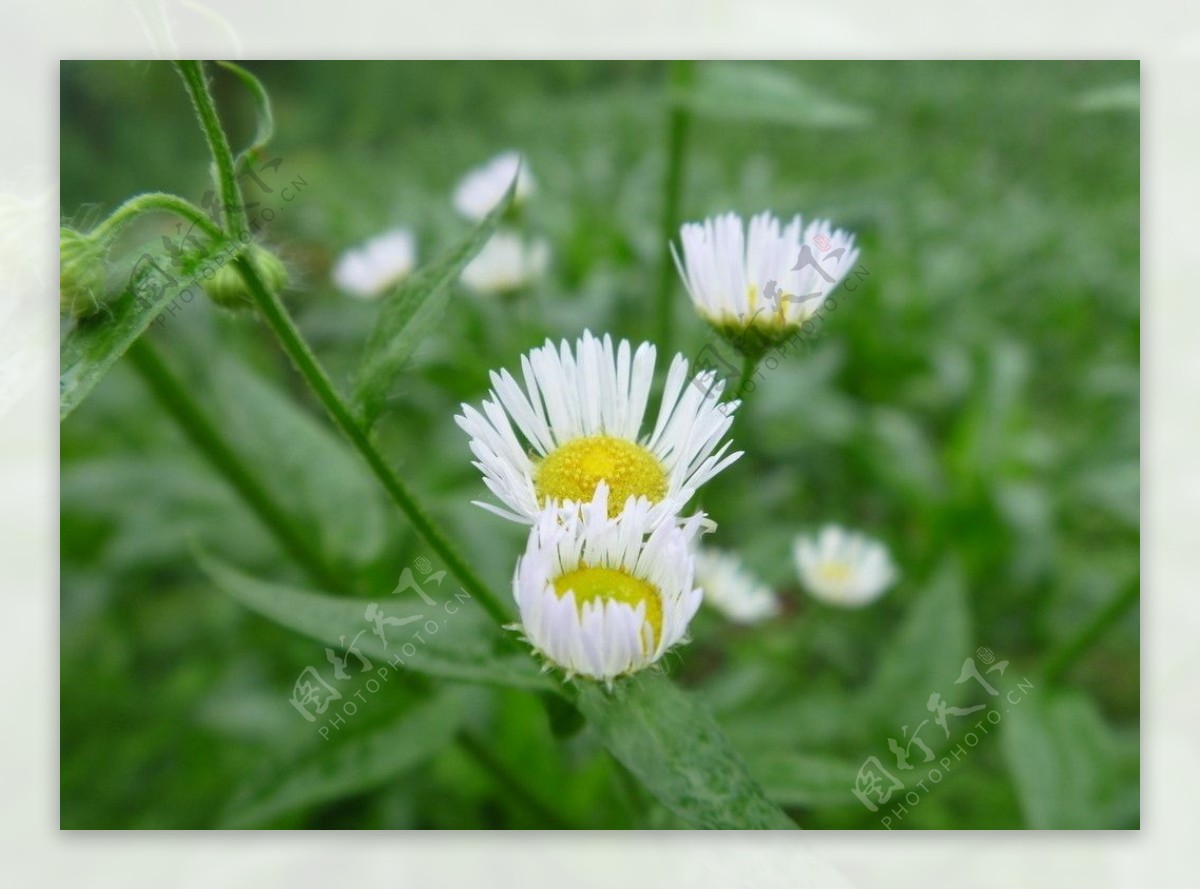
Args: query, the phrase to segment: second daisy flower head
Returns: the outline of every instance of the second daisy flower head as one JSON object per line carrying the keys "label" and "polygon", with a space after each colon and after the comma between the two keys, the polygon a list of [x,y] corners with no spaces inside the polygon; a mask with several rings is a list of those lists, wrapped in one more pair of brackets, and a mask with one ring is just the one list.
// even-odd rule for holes
{"label": "second daisy flower head", "polygon": [[607,484],[609,515],[617,515],[631,498],[644,498],[651,505],[646,518],[653,525],[678,515],[700,486],[734,462],[742,452],[728,453],[731,443],[725,439],[737,403],[719,403],[724,384],[710,371],[690,376],[688,362],[681,354],[672,360],[653,429],[642,433],[653,381],[656,357],[654,345],[642,342],[635,350],[626,339],[615,344],[608,335],[598,338],[585,331],[575,344],[547,342],[521,358],[521,383],[508,370],[490,373],[492,389],[479,410],[466,404],[455,420],[471,438],[470,447],[485,483],[501,504],[475,503],[505,518],[531,525],[547,507],[590,504],[601,481]]}

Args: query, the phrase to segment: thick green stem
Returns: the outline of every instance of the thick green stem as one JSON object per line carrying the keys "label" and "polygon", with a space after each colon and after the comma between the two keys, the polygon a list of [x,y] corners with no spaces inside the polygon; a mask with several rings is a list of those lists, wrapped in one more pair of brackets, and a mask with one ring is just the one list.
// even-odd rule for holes
{"label": "thick green stem", "polygon": [[236,240],[246,229],[245,211],[237,179],[232,153],[219,117],[200,62],[196,61],[180,61],[175,63],[182,77],[196,112],[214,160],[216,180],[222,203],[222,215],[227,233]]}
{"label": "thick green stem", "polygon": [[742,371],[737,386],[733,395],[733,399],[742,399],[751,380],[757,368],[758,363],[758,359],[748,355],[743,357],[743,364]]}
{"label": "thick green stem", "polygon": [[93,237],[109,242],[123,227],[144,214],[152,212],[164,212],[178,216],[190,222],[204,234],[215,239],[222,237],[222,231],[203,211],[184,199],[168,193],[145,193],[130,198],[99,224],[89,234]]}
{"label": "thick green stem", "polygon": [[134,341],[127,352],[133,365],[160,404],[177,423],[196,447],[229,483],[290,554],[321,589],[337,593],[340,588],[340,580],[323,562],[306,539],[293,524],[287,513],[235,452],[193,398],[187,387],[180,381],[146,338],[142,337]]}
{"label": "thick green stem", "polygon": [[1136,577],[1116,593],[1109,602],[1099,609],[1087,624],[1049,656],[1042,671],[1045,680],[1052,682],[1062,677],[1128,610],[1138,602],[1140,594],[1140,579]]}
{"label": "thick green stem", "polygon": [[675,275],[670,245],[679,224],[679,206],[685,168],[686,152],[691,126],[691,113],[684,100],[684,94],[691,86],[694,79],[695,62],[690,60],[671,61],[668,88],[668,100],[670,107],[668,126],[667,169],[660,232],[662,251],[658,292],[657,345],[662,352],[669,353],[671,349],[673,307],[672,298],[672,285]]}
{"label": "thick green stem", "polygon": [[267,289],[246,257],[238,256],[234,263],[267,323],[294,364],[336,425],[360,454],[415,529],[463,586],[495,620],[505,624],[511,621],[511,615],[501,601],[459,555],[445,534],[427,514],[370,440],[304,340],[278,296]]}

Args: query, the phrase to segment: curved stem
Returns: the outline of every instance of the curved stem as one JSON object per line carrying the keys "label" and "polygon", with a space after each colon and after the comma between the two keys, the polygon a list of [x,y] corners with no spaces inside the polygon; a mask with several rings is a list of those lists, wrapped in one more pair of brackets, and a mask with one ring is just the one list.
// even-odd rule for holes
{"label": "curved stem", "polygon": [[370,440],[312,352],[277,295],[267,289],[246,257],[238,256],[233,263],[245,282],[268,325],[335,424],[362,456],[395,503],[420,535],[473,597],[500,623],[511,622],[511,614],[501,601],[475,573],[456,551],[446,535],[428,515]]}
{"label": "curved stem", "polygon": [[318,586],[330,592],[337,592],[342,584],[336,574],[324,564],[312,546],[293,524],[287,513],[231,447],[194,399],[188,389],[178,378],[147,339],[143,337],[135,340],[127,351],[132,364],[164,410],[177,422],[189,439],[227,481]]}
{"label": "curved stem", "polygon": [[205,234],[213,238],[220,238],[223,234],[221,229],[199,208],[178,196],[166,193],[157,192],[137,195],[120,205],[112,214],[95,226],[90,234],[95,237],[106,240],[113,238],[123,227],[142,215],[152,212],[164,212],[178,216],[190,222]]}
{"label": "curved stem", "polygon": [[680,95],[690,88],[694,78],[695,61],[677,60],[670,63],[668,86],[668,101],[670,105],[668,128],[667,169],[660,232],[662,251],[658,291],[657,343],[660,350],[668,354],[671,349],[673,307],[671,297],[671,289],[674,273],[670,245],[679,223],[679,206],[685,165],[687,144],[691,126],[691,113]]}
{"label": "curved stem", "polygon": [[246,228],[245,212],[237,179],[231,150],[219,117],[200,62],[196,61],[179,61],[175,63],[183,79],[210,149],[216,169],[216,181],[222,202],[221,215],[224,220],[226,232],[237,239]]}

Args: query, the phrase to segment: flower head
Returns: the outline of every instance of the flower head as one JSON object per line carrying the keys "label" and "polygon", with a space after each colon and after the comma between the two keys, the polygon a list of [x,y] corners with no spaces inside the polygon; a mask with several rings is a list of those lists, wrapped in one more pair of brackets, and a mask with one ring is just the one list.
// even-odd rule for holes
{"label": "flower head", "polygon": [[693,585],[694,568],[690,548],[702,521],[698,515],[682,525],[652,522],[651,504],[644,499],[630,500],[619,514],[610,517],[607,486],[600,484],[590,502],[577,510],[545,510],[533,527],[524,556],[519,560],[514,577],[514,595],[519,609],[521,632],[539,654],[568,673],[608,682],[656,663],[666,651],[684,639],[688,624],[700,605],[702,592]]}
{"label": "flower head", "polygon": [[816,537],[799,536],[794,543],[793,551],[801,582],[815,598],[832,605],[855,607],[864,605],[877,599],[895,580],[896,572],[886,547],[860,533],[848,531],[836,525],[826,525]]}
{"label": "flower head", "polygon": [[406,277],[414,269],[416,258],[416,247],[415,236],[406,229],[396,228],[383,233],[354,248],[346,250],[339,256],[333,271],[333,278],[338,287],[358,297],[370,298],[378,296],[389,287]]}
{"label": "flower head", "polygon": [[482,293],[512,293],[543,274],[549,261],[549,247],[543,240],[537,240],[527,243],[517,234],[505,231],[498,231],[464,269],[461,276],[463,283],[473,290]]}
{"label": "flower head", "polygon": [[96,313],[108,303],[106,288],[105,244],[99,240],[65,226],[60,228],[60,315],[83,318]]}
{"label": "flower head", "polygon": [[832,230],[829,221],[816,220],[803,227],[799,214],[786,225],[766,211],[750,219],[748,234],[740,216],[730,213],[681,226],[682,255],[671,245],[677,267],[697,311],[723,334],[751,329],[769,341],[775,341],[810,318],[826,296],[854,266],[858,256],[853,236],[841,230]]}
{"label": "flower head", "polygon": [[453,200],[455,208],[468,219],[478,220],[487,215],[502,199],[516,177],[517,181],[513,201],[514,205],[521,203],[535,190],[534,180],[523,158],[518,152],[508,151],[494,157],[484,164],[469,171],[460,180],[455,190]]}
{"label": "flower head", "polygon": [[586,331],[573,348],[565,340],[557,347],[549,341],[520,359],[524,387],[506,370],[491,373],[492,388],[480,411],[464,404],[455,422],[471,437],[470,447],[487,486],[504,506],[474,502],[512,521],[531,523],[545,507],[591,503],[601,482],[608,484],[610,512],[617,513],[631,496],[648,499],[655,522],[678,514],[699,487],[742,455],[727,453],[731,442],[720,443],[730,425],[737,402],[719,403],[724,384],[710,371],[688,378],[688,361],[680,354],[671,362],[655,426],[647,437],[641,432],[655,367],[655,346],[646,342],[634,349],[624,339],[615,346],[607,334],[601,341]]}
{"label": "flower head", "polygon": [[706,601],[731,620],[740,624],[753,624],[779,615],[779,603],[775,593],[747,571],[740,559],[732,554],[709,548],[700,548],[695,555],[696,583],[702,590]]}

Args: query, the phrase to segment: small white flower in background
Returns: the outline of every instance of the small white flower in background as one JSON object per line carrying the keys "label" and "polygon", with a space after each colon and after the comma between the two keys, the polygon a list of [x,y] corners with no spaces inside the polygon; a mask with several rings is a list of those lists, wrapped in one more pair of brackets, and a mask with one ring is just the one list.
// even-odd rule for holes
{"label": "small white flower in background", "polygon": [[372,238],[362,244],[346,250],[339,257],[333,269],[333,280],[339,288],[353,295],[366,298],[376,297],[411,273],[416,264],[416,242],[413,233],[405,229],[396,228]]}
{"label": "small white flower in background", "polygon": [[826,525],[816,537],[801,536],[796,539],[793,550],[800,580],[816,599],[832,605],[855,607],[874,601],[895,581],[897,574],[886,546],[859,533],[848,531],[836,525]]}
{"label": "small white flower in background", "polygon": [[713,326],[738,330],[753,326],[761,331],[781,333],[802,324],[814,314],[827,296],[853,267],[858,257],[853,235],[841,230],[832,230],[829,221],[815,220],[804,228],[799,214],[785,225],[773,215],[765,211],[750,219],[748,236],[741,217],[730,213],[681,226],[682,257],[674,244],[670,245],[677,267],[697,311]]}
{"label": "small white flower in background", "polygon": [[527,243],[517,234],[505,231],[497,231],[463,271],[461,277],[464,284],[473,290],[485,294],[508,293],[518,290],[539,277],[544,273],[549,261],[549,248],[545,241],[537,239]]}
{"label": "small white flower in background", "polygon": [[705,602],[714,607],[731,620],[740,624],[754,624],[778,615],[780,610],[779,602],[774,592],[752,575],[735,555],[711,548],[702,548],[695,554],[696,582],[703,592]]}
{"label": "small white flower in background", "polygon": [[630,497],[645,497],[651,504],[654,521],[661,522],[679,513],[700,486],[735,461],[742,453],[727,454],[731,442],[720,443],[731,424],[737,402],[719,403],[724,384],[710,370],[689,378],[687,359],[678,354],[671,363],[653,431],[644,437],[641,430],[654,375],[655,346],[644,342],[634,350],[626,339],[615,345],[607,334],[601,341],[586,331],[573,347],[565,340],[557,347],[550,341],[520,359],[524,387],[506,370],[490,373],[492,388],[480,411],[464,403],[455,421],[471,438],[470,447],[488,488],[505,506],[473,502],[505,518],[531,524],[546,506],[590,503],[603,480],[611,491],[610,509],[618,513]]}
{"label": "small white flower in background", "polygon": [[453,203],[458,212],[470,219],[480,220],[500,202],[520,170],[513,201],[516,206],[534,192],[535,184],[527,164],[518,152],[510,151],[496,156],[484,164],[471,170],[461,178],[454,192]]}
{"label": "small white flower in background", "polygon": [[514,577],[514,594],[520,614],[519,630],[541,656],[564,670],[568,677],[578,675],[607,682],[656,663],[669,648],[684,640],[688,625],[700,605],[702,593],[694,584],[694,564],[690,549],[700,529],[701,517],[696,515],[682,525],[652,522],[651,505],[643,499],[629,501],[621,512],[610,518],[607,486],[600,484],[591,502],[571,511],[545,510],[533,527],[524,556],[519,560]]}

